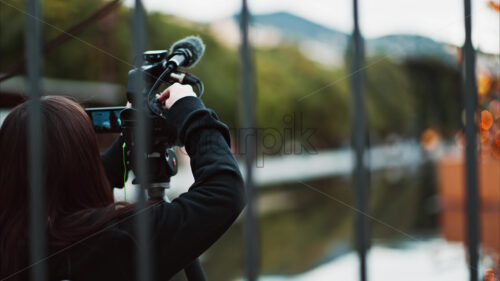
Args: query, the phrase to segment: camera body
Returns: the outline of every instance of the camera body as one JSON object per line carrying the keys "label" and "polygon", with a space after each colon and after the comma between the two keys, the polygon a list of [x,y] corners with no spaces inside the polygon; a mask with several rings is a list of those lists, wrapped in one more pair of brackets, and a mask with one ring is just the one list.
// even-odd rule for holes
{"label": "camera body", "polygon": [[[85,109],[92,120],[95,129],[97,133],[123,133],[123,126],[126,122],[129,126],[133,126],[137,108],[142,107],[150,124],[152,124],[152,138],[158,142],[167,142],[170,146],[177,145],[177,136],[174,128],[169,122],[166,116],[166,109],[162,103],[157,100],[157,91],[160,85],[164,84],[169,85],[177,82],[183,84],[188,84],[193,86],[197,89],[198,97],[202,96],[204,90],[204,86],[201,80],[195,76],[186,72],[176,72],[169,68],[168,59],[176,54],[169,55],[167,50],[144,51],[142,65],[129,71],[126,92],[127,99],[131,104],[132,108],[120,107],[89,108]],[[114,122],[115,117],[118,117],[117,122]]]}
{"label": "camera body", "polygon": [[[138,107],[142,107],[149,121],[151,121],[154,136],[162,138],[175,132],[168,123],[166,116],[166,110],[161,103],[156,100],[156,91],[151,91],[154,85],[165,70],[166,66],[166,60],[168,51],[165,50],[147,51],[143,53],[143,66],[129,70],[126,91],[127,100],[132,106],[131,108],[125,107],[110,107],[86,108],[87,113],[91,119],[96,133],[123,133],[122,126],[123,121],[132,122],[135,120],[136,111]],[[177,81],[171,78],[169,79],[162,79],[158,85],[163,83],[169,85]],[[170,136],[167,141],[172,145],[175,145],[175,136]]]}
{"label": "camera body", "polygon": [[147,51],[142,54],[142,65],[129,71],[126,94],[131,107],[88,108],[86,110],[92,121],[97,133],[122,133],[125,144],[123,153],[124,157],[123,162],[127,165],[126,169],[137,170],[133,159],[138,159],[133,155],[136,143],[135,139],[137,131],[137,120],[138,108],[144,114],[148,127],[146,155],[140,156],[145,158],[149,165],[148,183],[152,186],[148,191],[150,198],[159,198],[168,186],[171,177],[177,173],[177,165],[174,146],[179,145],[176,127],[167,119],[167,110],[164,104],[157,99],[158,91],[162,84],[170,85],[176,82],[196,86],[199,98],[203,95],[204,85],[197,77],[186,72],[176,72],[177,67],[190,67],[198,62],[206,49],[200,37],[189,36],[172,44],[170,53],[166,50]]}
{"label": "camera body", "polygon": [[[156,98],[159,85],[164,84],[169,85],[175,82],[187,82],[177,79],[183,76],[177,73],[167,73],[170,75],[163,75],[167,68],[168,51],[163,50],[144,52],[142,65],[129,71],[126,91],[127,99],[132,107],[113,107],[87,108],[86,111],[93,123],[94,128],[97,133],[121,133],[125,143],[123,154],[123,161],[127,165],[126,169],[136,170],[134,151],[137,126],[137,109],[141,106],[149,126],[147,141],[147,155],[144,156],[148,162],[149,168],[148,180],[151,187],[148,191],[150,198],[160,199],[164,189],[169,187],[170,177],[177,173],[177,162],[174,146],[178,144],[176,129],[170,122],[166,116],[166,108]],[[189,75],[197,79],[188,79],[187,83],[195,81],[201,83],[195,76]]]}
{"label": "camera body", "polygon": [[136,126],[136,116],[138,107],[142,107],[147,120],[150,125],[150,142],[149,146],[153,147],[161,143],[170,147],[177,144],[176,128],[171,124],[166,116],[166,109],[162,103],[156,98],[159,85],[164,84],[171,85],[174,81],[162,78],[162,74],[166,71],[168,51],[164,50],[146,51],[143,55],[143,65],[129,71],[128,75],[127,90],[126,89],[127,100],[131,103],[132,107],[123,109],[120,114],[120,119],[122,123],[121,131],[127,143],[132,142],[132,139],[127,139],[128,137],[133,138],[134,130]]}
{"label": "camera body", "polygon": [[[131,103],[133,107],[138,107],[137,102],[142,99],[138,95],[142,95],[142,98],[146,102],[143,106],[148,109],[147,113],[152,116],[156,115],[164,118],[165,114],[165,111],[155,97],[155,92],[158,87],[154,88],[155,84],[165,83],[169,84],[176,81],[170,81],[161,77],[162,73],[165,72],[167,65],[167,58],[168,50],[156,50],[154,51],[147,51],[143,53],[143,63],[140,67],[130,70],[128,74],[127,91],[127,100]],[[157,81],[160,79],[159,83]]]}

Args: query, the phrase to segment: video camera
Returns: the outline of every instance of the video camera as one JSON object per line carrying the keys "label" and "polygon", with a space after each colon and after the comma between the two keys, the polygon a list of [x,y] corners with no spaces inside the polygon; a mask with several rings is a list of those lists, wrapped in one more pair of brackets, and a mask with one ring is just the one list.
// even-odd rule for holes
{"label": "video camera", "polygon": [[151,129],[146,158],[149,163],[150,170],[148,180],[151,187],[148,191],[150,198],[156,198],[163,197],[164,189],[169,187],[170,177],[177,173],[177,165],[174,145],[178,145],[176,130],[167,118],[165,105],[157,99],[159,87],[164,84],[168,86],[174,83],[189,84],[196,88],[198,97],[202,96],[204,89],[202,81],[195,76],[186,72],[178,72],[178,67],[190,67],[197,63],[203,54],[205,46],[199,37],[189,36],[173,44],[170,51],[164,50],[147,51],[143,53],[143,61],[142,66],[129,70],[126,95],[132,107],[115,107],[87,108],[86,112],[91,118],[96,133],[121,133],[125,142],[124,153],[124,160],[127,164],[127,168],[131,168],[135,173],[135,167],[132,155],[135,147],[134,135],[137,127],[137,108],[142,107]]}

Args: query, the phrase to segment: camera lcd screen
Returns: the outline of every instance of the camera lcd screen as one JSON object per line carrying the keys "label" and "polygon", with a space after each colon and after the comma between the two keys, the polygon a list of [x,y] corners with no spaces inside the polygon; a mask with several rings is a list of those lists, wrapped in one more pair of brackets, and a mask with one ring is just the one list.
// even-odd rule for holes
{"label": "camera lcd screen", "polygon": [[121,121],[119,117],[120,113],[124,108],[92,108],[86,109],[87,114],[89,115],[92,121],[94,128],[97,133],[121,133]]}

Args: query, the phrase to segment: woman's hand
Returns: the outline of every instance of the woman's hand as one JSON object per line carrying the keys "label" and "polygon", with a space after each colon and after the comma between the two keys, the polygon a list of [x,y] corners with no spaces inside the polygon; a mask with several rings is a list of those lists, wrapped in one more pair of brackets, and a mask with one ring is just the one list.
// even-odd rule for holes
{"label": "woman's hand", "polygon": [[197,97],[190,85],[184,85],[179,83],[175,83],[166,89],[159,95],[158,100],[162,102],[165,102],[165,106],[169,109],[172,107],[175,102],[184,97],[191,96]]}

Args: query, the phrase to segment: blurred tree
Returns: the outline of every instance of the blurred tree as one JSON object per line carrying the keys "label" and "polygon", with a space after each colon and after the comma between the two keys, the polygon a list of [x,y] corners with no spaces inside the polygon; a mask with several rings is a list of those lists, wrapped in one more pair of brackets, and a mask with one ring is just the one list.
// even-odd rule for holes
{"label": "blurred tree", "polygon": [[148,15],[148,31],[149,49],[167,49],[176,41],[190,35],[197,35],[202,38],[206,46],[206,51],[201,62],[188,71],[192,72],[204,81],[206,91],[203,97],[204,102],[209,106],[215,109],[218,115],[231,127],[236,127],[238,123],[238,115],[237,111],[238,105],[238,59],[237,52],[224,46],[216,40],[209,32],[207,26],[186,23],[178,18],[157,12],[154,12]]}
{"label": "blurred tree", "polygon": [[23,31],[24,29],[25,15],[20,11],[24,10],[24,1],[20,0],[15,0],[7,2],[9,3],[0,2],[0,73],[4,72],[7,67],[17,60],[23,55],[24,45],[24,35]]}
{"label": "blurred tree", "polygon": [[[303,129],[312,128],[317,130],[309,140],[317,149],[337,147],[348,143],[350,132],[350,90],[348,86],[349,76],[345,68],[329,69],[308,59],[293,45],[281,45],[275,48],[255,50],[255,58],[257,104],[256,111],[257,125],[261,128],[276,128],[279,132],[292,127],[298,136]],[[394,132],[408,137],[418,136],[420,131],[434,121],[445,126],[456,126],[457,107],[453,102],[460,98],[457,72],[438,63],[416,60],[398,63],[386,59],[368,58],[366,66],[366,100],[367,116],[371,136],[378,140]],[[106,17],[90,25],[74,39],[55,49],[43,59],[44,76],[55,78],[112,82],[126,85],[128,71],[134,66],[130,57],[131,39],[130,27],[131,13],[129,7],[121,6]],[[147,49],[166,49],[174,42],[188,35],[198,35],[203,38],[207,48],[202,62],[190,70],[205,81],[206,93],[203,99],[207,106],[214,108],[222,119],[232,127],[239,125],[238,118],[239,99],[239,58],[237,50],[226,46],[216,40],[206,25],[192,23],[174,16],[151,11],[147,19]],[[0,2],[0,73],[5,72],[9,66],[23,56],[24,27],[23,0]],[[108,2],[101,0],[75,1],[44,0],[43,5],[43,42],[47,42],[60,34],[64,30],[85,18]],[[414,127],[420,128],[415,134]],[[276,150],[267,152],[280,153]]]}
{"label": "blurred tree", "polygon": [[368,59],[366,65],[371,66],[366,68],[366,102],[368,117],[368,125],[371,132],[370,137],[373,139],[383,138],[394,133],[408,137],[413,124],[415,120],[415,100],[411,92],[408,76],[402,68],[400,64],[394,62],[386,58],[373,57]]}
{"label": "blurred tree", "polygon": [[426,129],[430,127],[435,127],[440,128],[441,132],[444,136],[449,138],[454,136],[456,131],[461,128],[461,108],[463,104],[462,99],[462,83],[460,77],[460,72],[458,68],[448,66],[440,62],[432,60],[407,60],[403,66],[408,74],[411,85],[410,90],[416,102],[416,110],[418,117],[415,122],[415,130],[414,134],[418,136]]}
{"label": "blurred tree", "polygon": [[[325,148],[339,145],[348,134],[349,123],[348,106],[349,102],[346,81],[342,80],[345,71],[339,70],[334,71],[326,69],[322,66],[305,58],[295,46],[285,46],[267,50],[260,50],[256,52],[257,90],[258,94],[257,113],[257,124],[263,128],[269,127],[276,128],[281,131],[285,128],[293,128],[297,137],[302,129],[313,128],[317,130],[311,139],[312,144],[317,148]],[[290,118],[294,121],[292,125],[286,120]]]}

